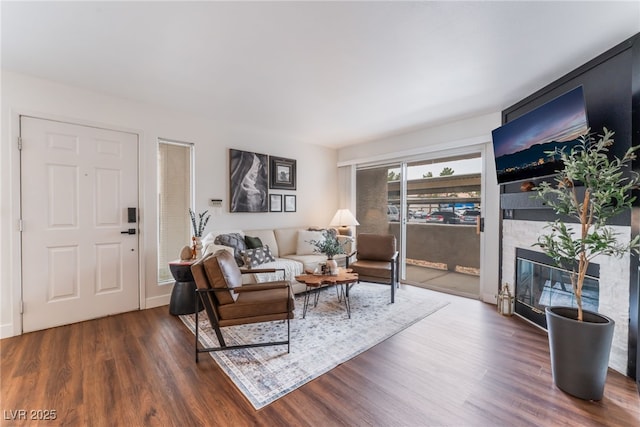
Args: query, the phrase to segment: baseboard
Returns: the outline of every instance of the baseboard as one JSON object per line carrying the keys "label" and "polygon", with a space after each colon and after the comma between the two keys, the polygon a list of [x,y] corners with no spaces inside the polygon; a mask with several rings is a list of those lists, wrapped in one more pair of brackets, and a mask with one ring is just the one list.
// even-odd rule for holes
{"label": "baseboard", "polygon": [[170,294],[166,294],[168,295],[163,295],[154,297],[150,297],[145,299],[145,308],[147,309],[168,305],[170,301]]}
{"label": "baseboard", "polygon": [[14,336],[14,330],[13,325],[12,323],[8,323],[6,324],[0,325],[0,339],[8,338]]}
{"label": "baseboard", "polygon": [[497,296],[494,294],[490,294],[486,293],[482,295],[481,299],[483,302],[495,305],[497,304]]}

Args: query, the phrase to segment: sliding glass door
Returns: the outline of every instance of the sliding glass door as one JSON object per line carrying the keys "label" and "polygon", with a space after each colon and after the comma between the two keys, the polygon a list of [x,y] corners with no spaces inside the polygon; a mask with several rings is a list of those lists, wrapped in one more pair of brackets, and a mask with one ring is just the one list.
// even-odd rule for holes
{"label": "sliding glass door", "polygon": [[480,296],[480,238],[478,227],[481,216],[481,156],[461,157],[409,162],[406,166],[406,193],[407,219],[404,223],[405,229],[403,246],[403,278],[406,283],[475,298]]}
{"label": "sliding glass door", "polygon": [[480,239],[479,228],[482,209],[481,202],[481,168],[482,160],[480,154],[444,158],[401,162],[358,169],[356,173],[356,216],[359,222],[358,233],[365,232],[397,235],[401,259],[401,279],[405,283],[475,298],[480,296]]}

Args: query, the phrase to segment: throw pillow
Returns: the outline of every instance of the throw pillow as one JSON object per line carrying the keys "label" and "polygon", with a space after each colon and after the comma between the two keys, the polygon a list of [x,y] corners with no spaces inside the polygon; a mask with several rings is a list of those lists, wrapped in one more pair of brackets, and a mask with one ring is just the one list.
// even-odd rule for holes
{"label": "throw pillow", "polygon": [[246,244],[242,235],[238,233],[231,233],[219,235],[215,238],[214,243],[219,245],[223,245],[231,247],[234,249],[234,257],[236,262],[239,267],[245,265],[242,256],[242,251],[247,250]]}
{"label": "throw pillow", "polygon": [[250,249],[260,248],[264,246],[260,238],[256,237],[249,236],[245,236],[244,238],[247,248]]}
{"label": "throw pillow", "polygon": [[321,231],[317,231],[299,230],[298,233],[297,246],[296,255],[308,255],[317,254],[315,245],[309,242],[314,241],[323,241],[324,239],[323,233]]}
{"label": "throw pillow", "polygon": [[271,262],[276,261],[272,254],[270,250],[268,245],[263,247],[258,248],[250,249],[243,251],[243,256],[245,265],[249,268],[254,268],[258,266],[267,262]]}

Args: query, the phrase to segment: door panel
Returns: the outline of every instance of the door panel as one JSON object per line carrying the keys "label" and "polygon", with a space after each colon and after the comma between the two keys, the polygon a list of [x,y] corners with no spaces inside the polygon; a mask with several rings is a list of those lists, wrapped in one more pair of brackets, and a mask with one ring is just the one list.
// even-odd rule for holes
{"label": "door panel", "polygon": [[132,310],[139,308],[138,235],[120,234],[129,227],[126,208],[138,206],[138,142],[137,135],[72,124],[26,117],[21,117],[21,133],[23,144],[21,155],[22,210],[23,227],[22,242],[23,331],[27,332]]}

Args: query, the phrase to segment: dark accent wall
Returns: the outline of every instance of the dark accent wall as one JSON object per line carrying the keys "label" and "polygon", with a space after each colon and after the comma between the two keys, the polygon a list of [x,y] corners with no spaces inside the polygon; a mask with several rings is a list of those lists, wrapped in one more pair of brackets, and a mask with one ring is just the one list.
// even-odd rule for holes
{"label": "dark accent wall", "polygon": [[[584,88],[588,119],[592,132],[601,133],[603,126],[614,131],[615,144],[611,152],[619,157],[631,146],[640,146],[640,32],[632,37],[512,106],[504,110],[502,114],[503,124],[515,119],[554,98],[580,85]],[[510,220],[547,221],[555,219],[553,211],[528,200],[520,191],[521,182],[505,184],[501,186],[501,204],[502,220]],[[629,345],[627,375],[636,379],[640,390],[640,375],[636,375],[637,368],[640,364],[640,353],[637,346],[640,341],[638,325],[640,321],[639,304],[640,263],[635,255],[631,257]],[[638,196],[637,207],[615,219],[614,224],[631,226],[633,236],[640,234],[640,198]],[[635,161],[633,169],[640,172],[640,161]]]}

